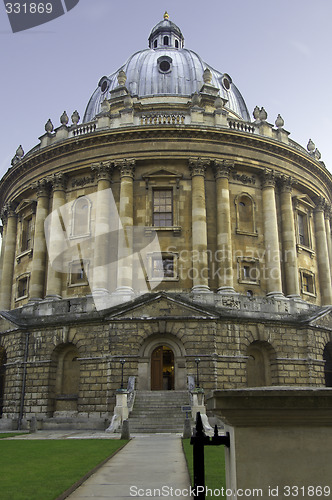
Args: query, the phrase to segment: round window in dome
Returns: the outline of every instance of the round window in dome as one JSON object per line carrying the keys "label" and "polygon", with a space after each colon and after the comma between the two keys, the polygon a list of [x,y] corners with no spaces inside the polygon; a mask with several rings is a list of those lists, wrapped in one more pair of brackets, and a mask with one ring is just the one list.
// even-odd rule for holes
{"label": "round window in dome", "polygon": [[157,64],[158,62],[158,68],[161,73],[167,73],[171,71],[172,60],[171,58],[167,56],[162,56],[164,57],[158,58]]}
{"label": "round window in dome", "polygon": [[231,87],[232,80],[230,76],[226,74],[222,76],[222,84],[225,90],[229,91]]}
{"label": "round window in dome", "polygon": [[160,65],[159,66],[161,71],[165,72],[169,71],[170,67],[170,63],[169,62],[165,60],[166,61],[161,61]]}
{"label": "round window in dome", "polygon": [[110,82],[108,78],[106,77],[102,77],[99,82],[98,85],[100,88],[102,93],[105,93],[108,89],[110,85]]}

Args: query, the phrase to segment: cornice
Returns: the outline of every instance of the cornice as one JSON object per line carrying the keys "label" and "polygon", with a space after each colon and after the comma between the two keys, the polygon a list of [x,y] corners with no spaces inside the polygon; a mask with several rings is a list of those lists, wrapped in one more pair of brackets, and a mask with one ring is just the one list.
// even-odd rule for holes
{"label": "cornice", "polygon": [[[32,172],[35,168],[54,159],[63,157],[76,152],[113,143],[130,143],[145,140],[148,144],[152,140],[174,140],[178,142],[192,140],[209,143],[225,144],[248,148],[259,153],[267,153],[275,156],[282,160],[293,163],[300,167],[304,168],[307,174],[317,176],[329,191],[332,199],[332,174],[316,160],[289,146],[269,138],[223,128],[189,125],[183,127],[155,126],[139,126],[99,131],[79,137],[71,138],[66,140],[32,152],[7,171],[0,183],[0,202],[4,201],[5,194],[11,185],[28,172]],[[195,151],[190,151],[188,156],[195,155]],[[204,153],[212,157],[213,151]]]}

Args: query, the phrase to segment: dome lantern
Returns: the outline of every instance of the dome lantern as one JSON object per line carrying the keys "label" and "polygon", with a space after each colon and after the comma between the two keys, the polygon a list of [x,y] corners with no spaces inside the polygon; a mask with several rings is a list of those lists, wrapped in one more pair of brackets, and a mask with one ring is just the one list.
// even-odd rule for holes
{"label": "dome lantern", "polygon": [[184,38],[180,29],[176,24],[169,20],[169,15],[166,11],[162,19],[152,30],[148,39],[149,43],[149,48],[156,49],[163,47],[169,47],[173,48],[180,49],[184,47]]}

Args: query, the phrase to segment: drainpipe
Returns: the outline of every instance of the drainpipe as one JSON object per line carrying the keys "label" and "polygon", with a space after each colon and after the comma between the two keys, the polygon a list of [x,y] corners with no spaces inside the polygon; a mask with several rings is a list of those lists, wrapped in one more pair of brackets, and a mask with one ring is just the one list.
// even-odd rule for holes
{"label": "drainpipe", "polygon": [[28,357],[29,343],[29,337],[30,333],[28,332],[24,332],[26,333],[25,344],[24,358],[23,365],[23,373],[22,386],[20,404],[20,408],[18,424],[17,430],[21,430],[24,409],[25,391],[26,386],[27,364]]}

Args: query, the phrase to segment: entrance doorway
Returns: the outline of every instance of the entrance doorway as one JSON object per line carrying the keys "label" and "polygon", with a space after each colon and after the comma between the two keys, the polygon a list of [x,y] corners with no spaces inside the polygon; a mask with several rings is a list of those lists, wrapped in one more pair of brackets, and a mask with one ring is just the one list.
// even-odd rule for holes
{"label": "entrance doorway", "polygon": [[169,347],[165,346],[158,346],[153,352],[151,358],[151,390],[174,390],[174,353]]}

